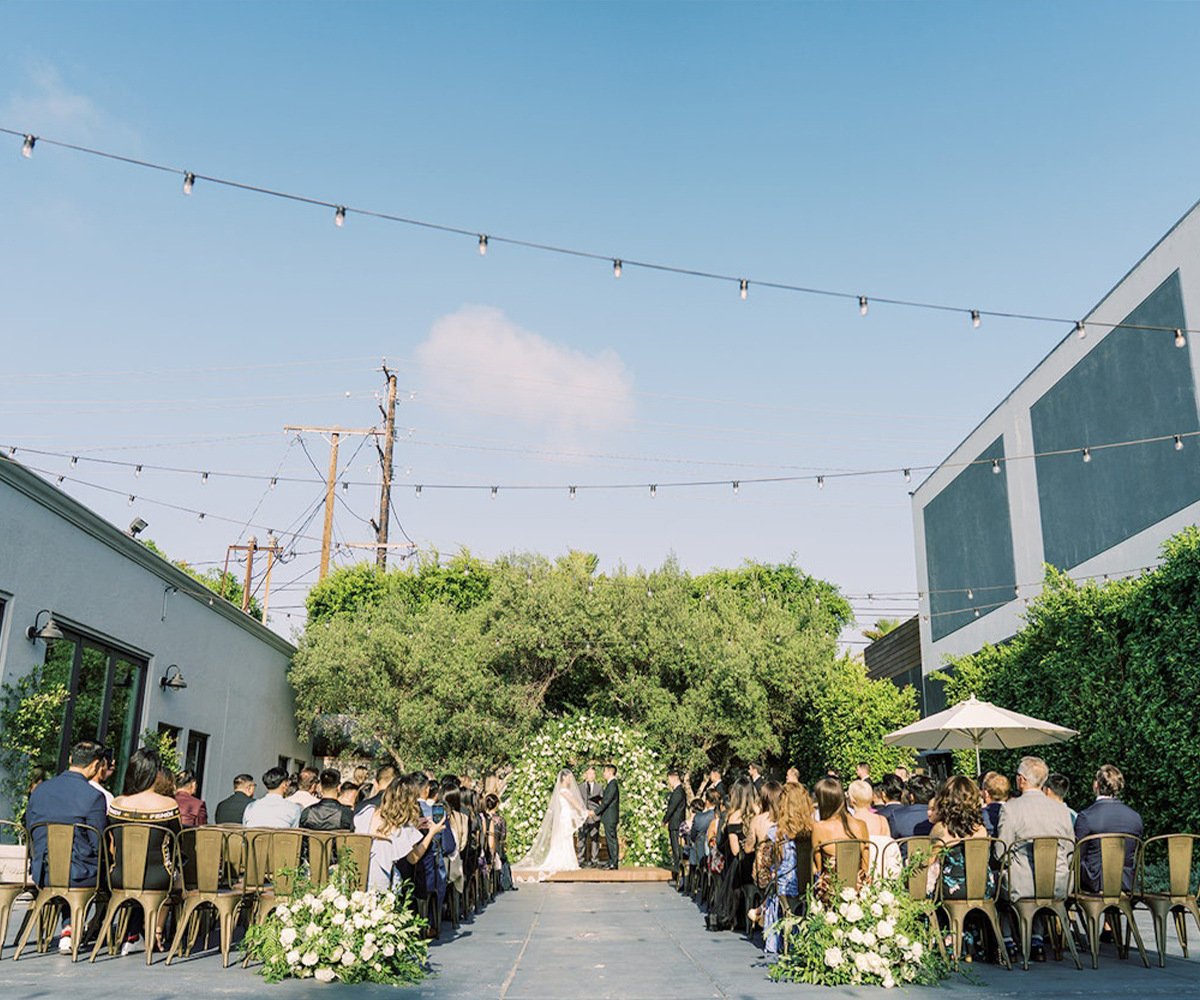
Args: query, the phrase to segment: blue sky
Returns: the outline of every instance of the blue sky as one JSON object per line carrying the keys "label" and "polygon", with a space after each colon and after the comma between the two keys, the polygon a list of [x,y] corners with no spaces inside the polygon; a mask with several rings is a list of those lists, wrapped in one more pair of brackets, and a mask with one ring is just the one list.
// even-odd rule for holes
{"label": "blue sky", "polygon": [[[586,493],[569,502],[566,484],[722,479],[926,464],[940,460],[1069,329],[990,319],[977,331],[962,317],[845,302],[729,285],[627,269],[493,244],[482,259],[474,241],[353,217],[338,231],[329,212],[202,184],[186,199],[176,178],[39,145],[29,161],[9,136],[0,141],[0,289],[3,293],[0,442],[83,456],[74,470],[63,457],[22,455],[30,464],[118,491],[67,482],[68,490],[121,525],[138,513],[172,556],[218,562],[242,526],[157,507],[155,499],[284,530],[317,501],[320,487],[151,472],[152,464],[316,478],[302,449],[281,432],[284,423],[370,425],[383,355],[401,372],[396,510],[419,544],[492,556],[515,549],[597,551],[606,565],[656,565],[671,553],[690,569],[787,558],[857,594],[915,590],[910,505],[901,477],[682,491]],[[1069,316],[1083,315],[1197,198],[1193,63],[1200,9],[1184,4],[69,4],[6,3],[0,10],[9,55],[0,66],[0,126],[361,207],[620,256],[855,292]],[[298,540],[298,557],[275,578],[279,629],[313,577],[315,543]],[[368,541],[373,490],[356,485],[341,495],[336,532],[343,541]],[[500,484],[501,493],[438,493],[411,488],[430,482]],[[856,602],[864,621],[916,601]],[[364,449],[345,475],[357,484],[377,475]],[[529,482],[563,485],[551,495],[504,490]],[[142,476],[89,458],[145,463]],[[306,445],[323,471],[326,446],[314,437]]]}

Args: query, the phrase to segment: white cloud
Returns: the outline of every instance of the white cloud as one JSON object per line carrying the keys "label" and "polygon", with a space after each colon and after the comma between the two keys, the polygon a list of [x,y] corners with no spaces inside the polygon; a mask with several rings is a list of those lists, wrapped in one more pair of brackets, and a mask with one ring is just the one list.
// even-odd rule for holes
{"label": "white cloud", "polygon": [[26,71],[27,84],[10,95],[4,106],[3,114],[10,127],[30,129],[35,133],[74,142],[85,141],[93,142],[103,138],[109,146],[115,146],[120,151],[136,140],[136,136],[127,128],[114,121],[88,96],[69,88],[56,66],[44,60],[30,60]]}
{"label": "white cloud", "polygon": [[617,354],[609,349],[592,355],[555,343],[512,322],[499,309],[469,305],[437,321],[416,351],[429,391],[423,394],[429,402],[508,418],[543,430],[546,437],[561,441],[622,426],[632,420],[634,405],[631,377]]}

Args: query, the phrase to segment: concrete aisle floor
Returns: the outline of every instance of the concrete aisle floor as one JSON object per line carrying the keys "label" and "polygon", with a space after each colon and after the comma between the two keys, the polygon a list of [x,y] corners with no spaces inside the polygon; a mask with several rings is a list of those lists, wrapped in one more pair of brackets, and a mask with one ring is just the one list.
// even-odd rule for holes
{"label": "concrete aisle floor", "polygon": [[[836,990],[771,983],[757,950],[736,934],[707,934],[697,908],[665,885],[604,885],[580,884],[525,886],[517,893],[504,895],[458,934],[430,950],[436,974],[416,988],[346,987],[299,981],[269,987],[251,970],[221,969],[218,956],[206,955],[166,968],[160,960],[146,969],[142,954],[73,965],[55,952],[41,957],[30,953],[14,964],[9,950],[0,966],[0,996],[5,1000],[64,997],[110,1000],[174,997],[300,997],[342,995],[477,1000],[742,1000],[881,996],[877,989]],[[946,986],[970,997],[1059,998],[1200,997],[1200,958],[1183,960],[1172,935],[1167,969],[1143,969],[1138,961],[1120,962],[1109,945],[1102,954],[1100,971],[1076,971],[1069,961],[1032,966],[1030,973],[983,966],[971,967],[976,984],[957,977]],[[905,990],[905,997],[946,997],[943,990]]]}

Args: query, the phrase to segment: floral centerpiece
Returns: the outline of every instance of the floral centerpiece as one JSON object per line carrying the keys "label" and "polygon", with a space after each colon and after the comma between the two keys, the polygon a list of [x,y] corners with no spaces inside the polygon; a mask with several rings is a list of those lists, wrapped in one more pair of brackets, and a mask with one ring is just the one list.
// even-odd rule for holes
{"label": "floral centerpiece", "polygon": [[316,889],[301,872],[297,875],[291,896],[261,923],[248,929],[244,944],[251,957],[261,962],[260,972],[269,983],[289,978],[312,978],[322,982],[401,984],[418,982],[426,974],[428,945],[422,933],[427,923],[406,906],[407,898],[390,893],[357,890],[358,879],[352,862],[340,862],[323,888]]}
{"label": "floral centerpiece", "polygon": [[932,928],[937,928],[932,901],[914,900],[905,889],[907,870],[897,878],[876,879],[860,889],[843,886],[823,901],[821,895],[810,890],[806,915],[785,918],[775,926],[787,941],[786,951],[771,968],[771,978],[820,985],[878,985],[886,988],[910,984],[935,984],[950,974],[947,959],[934,944]]}
{"label": "floral centerpiece", "polygon": [[620,813],[619,836],[622,846],[622,863],[631,866],[655,866],[666,862],[669,846],[662,819],[666,798],[665,770],[656,754],[647,748],[645,736],[616,720],[585,714],[548,722],[529,743],[525,754],[516,763],[507,784],[503,809],[509,826],[509,856],[514,862],[526,853],[540,827],[559,769],[570,766],[581,781],[584,767],[595,764],[598,780],[600,765],[610,762],[617,766],[620,786]]}

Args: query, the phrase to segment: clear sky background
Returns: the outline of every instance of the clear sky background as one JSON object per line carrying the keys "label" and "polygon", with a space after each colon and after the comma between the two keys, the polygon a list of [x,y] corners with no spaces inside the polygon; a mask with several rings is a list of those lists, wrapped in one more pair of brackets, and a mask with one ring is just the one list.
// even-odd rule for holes
{"label": "clear sky background", "polygon": [[[80,479],[63,487],[121,526],[137,514],[171,556],[212,564],[249,531],[216,515],[294,531],[320,500],[319,476],[283,424],[374,424],[382,356],[400,371],[396,507],[405,529],[423,548],[477,553],[595,551],[605,565],[655,566],[672,554],[690,570],[788,558],[853,595],[862,620],[916,608],[909,488],[899,476],[785,484],[567,496],[566,484],[750,478],[937,463],[1070,328],[948,315],[819,298],[699,280],[555,256],[494,244],[481,259],[474,240],[353,217],[339,231],[330,212],[198,183],[186,199],[176,178],[41,145],[25,161],[17,138],[0,136],[0,443],[80,455],[80,462],[17,451],[32,466]],[[1082,316],[1200,195],[1195,73],[1200,7],[1184,4],[51,4],[0,5],[0,126],[328,200],[505,235],[755,278],[990,309]],[[340,541],[369,542],[378,471],[368,446],[350,462],[335,524]],[[275,578],[273,626],[288,633],[315,572],[317,544],[308,537]],[[153,464],[313,479],[279,484],[152,471]],[[485,492],[413,492],[417,483],[499,484],[495,501]],[[315,436],[305,443],[323,475],[328,450]],[[531,482],[562,485],[550,495],[504,489]],[[89,460],[144,462],[142,475]],[[152,500],[208,511],[204,522]]]}

